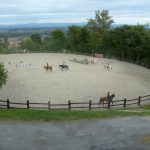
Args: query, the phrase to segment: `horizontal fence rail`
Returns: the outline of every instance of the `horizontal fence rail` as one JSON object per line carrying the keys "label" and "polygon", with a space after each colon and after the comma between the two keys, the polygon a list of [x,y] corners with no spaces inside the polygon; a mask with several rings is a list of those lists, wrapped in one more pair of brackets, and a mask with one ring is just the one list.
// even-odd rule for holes
{"label": "horizontal fence rail", "polygon": [[6,100],[0,100],[0,108],[5,109],[3,108],[10,109],[15,109],[13,108],[20,109],[31,109],[54,110],[70,110],[74,109],[74,110],[78,109],[82,110],[88,109],[86,110],[101,109],[119,108],[126,108],[131,105],[138,106],[140,106],[142,104],[146,104],[148,101],[150,104],[150,95],[145,95],[147,96],[139,96],[138,98],[130,99],[116,100],[112,102],[109,101],[102,104],[99,104],[99,102],[92,102],[92,100],[91,100],[84,102],[71,102],[70,99],[67,103],[63,104],[54,104],[49,101],[46,103],[47,102],[41,103],[35,102],[31,102],[28,100],[25,102],[13,102],[8,99]]}

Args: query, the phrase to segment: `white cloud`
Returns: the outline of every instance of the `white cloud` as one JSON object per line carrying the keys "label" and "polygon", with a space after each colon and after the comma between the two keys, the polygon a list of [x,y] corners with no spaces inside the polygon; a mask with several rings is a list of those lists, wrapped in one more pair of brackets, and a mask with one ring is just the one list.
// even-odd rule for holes
{"label": "white cloud", "polygon": [[87,21],[88,18],[94,17],[94,11],[100,9],[98,10],[108,9],[110,12],[110,14],[114,19],[116,23],[133,23],[149,21],[150,17],[149,9],[150,7],[150,1],[148,0],[124,0],[126,1],[118,0],[27,0],[23,1],[19,0],[0,0],[0,24],[10,24],[15,22],[16,23],[28,23],[32,21],[33,23],[42,22],[40,23],[48,22],[49,19],[51,23],[52,22],[83,22]]}

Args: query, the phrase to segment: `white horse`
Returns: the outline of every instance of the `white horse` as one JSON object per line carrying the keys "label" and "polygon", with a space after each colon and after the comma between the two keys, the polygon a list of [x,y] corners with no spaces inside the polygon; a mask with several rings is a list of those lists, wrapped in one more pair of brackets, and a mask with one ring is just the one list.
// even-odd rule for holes
{"label": "white horse", "polygon": [[109,65],[111,64],[107,64],[106,63],[105,68],[111,70],[112,68],[113,67]]}

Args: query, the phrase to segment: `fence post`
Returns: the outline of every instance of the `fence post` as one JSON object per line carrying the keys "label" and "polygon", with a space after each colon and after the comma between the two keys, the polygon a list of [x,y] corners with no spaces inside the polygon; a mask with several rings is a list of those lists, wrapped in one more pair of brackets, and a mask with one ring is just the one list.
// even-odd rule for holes
{"label": "fence post", "polygon": [[89,100],[89,110],[91,110],[91,100]]}
{"label": "fence post", "polygon": [[48,110],[50,110],[50,101],[48,101]]}
{"label": "fence post", "polygon": [[29,100],[27,100],[27,109],[31,108],[29,106]]}
{"label": "fence post", "polygon": [[124,109],[126,107],[126,103],[127,99],[124,99]]}
{"label": "fence post", "polygon": [[9,99],[7,99],[7,109],[11,108],[10,107]]}
{"label": "fence post", "polygon": [[141,96],[139,96],[138,100],[138,104],[140,107],[141,100]]}
{"label": "fence post", "polygon": [[110,110],[110,99],[108,102],[108,107]]}
{"label": "fence post", "polygon": [[71,103],[69,99],[68,104],[68,109],[71,110]]}

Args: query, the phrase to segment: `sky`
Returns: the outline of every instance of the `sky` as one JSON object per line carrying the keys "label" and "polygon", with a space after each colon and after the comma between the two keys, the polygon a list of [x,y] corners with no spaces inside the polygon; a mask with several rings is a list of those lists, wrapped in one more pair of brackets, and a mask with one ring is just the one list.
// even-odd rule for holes
{"label": "sky", "polygon": [[90,18],[94,18],[95,16],[95,10],[101,10],[105,9],[109,10],[110,16],[112,16],[116,24],[145,24],[150,22],[150,0],[0,0],[0,24],[2,25],[7,24],[5,25],[16,24],[39,23],[71,23],[86,22]]}

